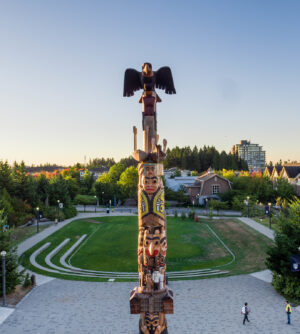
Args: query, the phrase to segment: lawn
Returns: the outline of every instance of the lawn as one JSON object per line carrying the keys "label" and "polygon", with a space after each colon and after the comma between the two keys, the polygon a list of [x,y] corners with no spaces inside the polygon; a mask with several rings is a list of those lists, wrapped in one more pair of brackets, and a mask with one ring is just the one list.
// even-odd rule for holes
{"label": "lawn", "polygon": [[[268,239],[237,220],[231,219],[211,221],[201,220],[197,223],[192,221],[168,216],[168,240],[167,267],[168,271],[174,271],[209,268],[228,269],[231,275],[252,272],[265,269],[265,259],[266,249],[272,243]],[[69,261],[73,266],[92,270],[137,272],[137,238],[138,230],[137,217],[127,216],[125,217],[106,217],[77,220],[69,224],[38,244],[22,256],[21,261],[23,265],[37,272],[43,272],[29,265],[29,257],[31,253],[45,243],[51,241],[51,246],[36,258],[39,263],[47,267],[44,261],[46,255],[66,238],[70,238],[71,242],[60,251],[53,259],[53,263],[59,265],[59,259],[66,250],[83,234],[88,234],[87,239],[71,257]],[[235,255],[234,262],[232,256],[211,231],[209,227],[219,236]],[[70,276],[65,276],[70,279],[101,280],[97,278],[82,278]],[[51,274],[57,276],[62,277],[62,275]]]}

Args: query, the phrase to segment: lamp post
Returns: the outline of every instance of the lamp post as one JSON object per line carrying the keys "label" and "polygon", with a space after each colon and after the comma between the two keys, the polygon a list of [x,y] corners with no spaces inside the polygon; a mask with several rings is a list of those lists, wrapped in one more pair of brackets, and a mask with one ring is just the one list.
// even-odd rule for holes
{"label": "lamp post", "polygon": [[271,207],[272,203],[269,202],[268,204],[269,210],[269,227],[271,230],[271,225],[272,221],[271,220]]}
{"label": "lamp post", "polygon": [[102,193],[102,203],[104,206],[104,190]]}
{"label": "lamp post", "polygon": [[2,251],[1,253],[2,261],[2,287],[3,293],[2,306],[5,307],[6,305],[6,279],[5,264],[6,256],[7,252],[6,251]]}
{"label": "lamp post", "polygon": [[37,233],[39,233],[39,222],[40,216],[39,211],[39,207],[36,208],[37,216]]}
{"label": "lamp post", "polygon": [[94,196],[95,200],[95,212],[96,214],[97,202],[97,196],[96,195]]}
{"label": "lamp post", "polygon": [[60,222],[60,207],[59,203],[60,205],[60,200],[57,200],[57,203],[58,207],[57,205],[58,209],[58,222]]}
{"label": "lamp post", "polygon": [[247,207],[248,211],[247,209],[247,215],[249,219],[249,201],[250,197],[248,195],[247,197],[247,202],[246,203]]}

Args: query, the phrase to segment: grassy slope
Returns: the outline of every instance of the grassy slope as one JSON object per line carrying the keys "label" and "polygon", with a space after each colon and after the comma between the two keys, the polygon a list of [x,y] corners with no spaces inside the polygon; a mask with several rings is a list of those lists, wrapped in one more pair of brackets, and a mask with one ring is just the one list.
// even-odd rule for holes
{"label": "grassy slope", "polygon": [[[230,274],[248,273],[264,269],[265,253],[267,246],[272,243],[263,236],[240,222],[229,219],[222,221],[214,221],[210,222],[202,220],[198,224],[188,220],[183,221],[179,218],[169,217],[168,222],[168,251],[167,259],[168,271],[195,269],[199,268],[218,267],[230,270]],[[37,272],[42,272],[29,265],[29,255],[46,242],[51,240],[51,246],[44,252],[37,257],[38,262],[45,266],[44,257],[67,237],[71,238],[71,242],[58,254],[53,258],[53,262],[58,265],[60,256],[83,234],[88,234],[90,238],[71,259],[72,265],[87,269],[114,271],[137,271],[136,249],[137,245],[137,217],[103,217],[90,220],[78,220],[71,223],[34,247],[22,256],[22,264]],[[230,265],[226,266],[232,257],[208,230],[206,223],[216,232],[236,256],[236,261]],[[63,276],[68,279],[82,279],[74,276]],[[102,280],[97,278],[82,278],[86,280]],[[104,222],[101,224],[92,223],[96,220]]]}

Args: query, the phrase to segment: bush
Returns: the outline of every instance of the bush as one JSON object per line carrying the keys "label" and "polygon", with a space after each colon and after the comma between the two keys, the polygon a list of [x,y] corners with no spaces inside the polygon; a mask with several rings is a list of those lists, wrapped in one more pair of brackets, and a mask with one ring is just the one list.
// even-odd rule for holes
{"label": "bush", "polygon": [[23,283],[23,287],[26,288],[32,286],[32,283],[29,273],[26,273],[24,279]]}
{"label": "bush", "polygon": [[192,209],[191,211],[189,211],[188,215],[189,219],[194,220],[195,213]]}
{"label": "bush", "polygon": [[93,196],[87,195],[83,195],[79,194],[75,196],[74,201],[75,204],[84,205],[95,205],[96,203],[96,198]]}
{"label": "bush", "polygon": [[69,205],[69,206],[63,208],[62,212],[64,216],[64,219],[68,219],[76,216],[77,215],[77,211],[75,207],[73,205]]}
{"label": "bush", "polygon": [[57,207],[52,207],[53,206],[49,207],[45,207],[42,211],[43,211],[43,215],[44,217],[49,219],[53,221],[57,218],[58,211]]}
{"label": "bush", "polygon": [[243,202],[239,197],[235,196],[233,199],[232,204],[232,209],[237,211],[241,211],[245,208],[245,204]]}
{"label": "bush", "polygon": [[182,212],[181,215],[181,219],[184,220],[186,219],[186,215],[185,212]]}

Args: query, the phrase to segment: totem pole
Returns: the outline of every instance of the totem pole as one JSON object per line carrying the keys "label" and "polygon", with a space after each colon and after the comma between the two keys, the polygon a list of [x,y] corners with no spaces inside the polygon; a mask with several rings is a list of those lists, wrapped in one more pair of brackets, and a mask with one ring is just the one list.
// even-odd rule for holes
{"label": "totem pole", "polygon": [[141,72],[131,69],[125,70],[124,91],[124,96],[132,96],[138,89],[144,89],[139,101],[142,105],[144,150],[137,149],[137,128],[133,127],[134,137],[134,147],[133,158],[139,162],[138,169],[139,178],[138,191],[138,214],[139,228],[137,254],[139,277],[139,286],[132,290],[130,297],[130,308],[131,314],[140,314],[139,329],[139,334],[168,334],[166,314],[173,314],[173,293],[166,284],[166,268],[167,234],[164,192],[164,188],[162,180],[163,166],[161,162],[166,156],[167,141],[163,139],[163,148],[158,143],[159,137],[157,133],[156,103],[162,102],[154,88],[164,89],[167,94],[176,94],[170,67],[163,67],[154,72],[150,63],[143,63]]}

